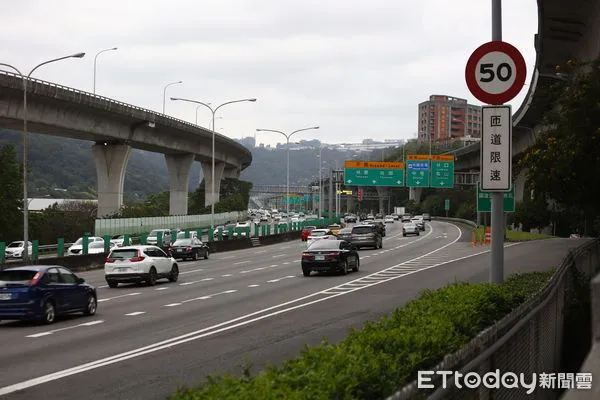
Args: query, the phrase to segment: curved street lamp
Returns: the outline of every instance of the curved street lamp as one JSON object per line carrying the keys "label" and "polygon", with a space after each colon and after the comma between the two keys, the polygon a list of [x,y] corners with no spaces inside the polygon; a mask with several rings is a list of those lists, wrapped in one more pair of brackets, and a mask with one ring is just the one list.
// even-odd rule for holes
{"label": "curved street lamp", "polygon": [[289,213],[289,200],[290,202],[289,193],[289,140],[293,134],[300,132],[308,130],[319,129],[319,126],[310,127],[296,130],[288,134],[281,131],[268,129],[256,129],[256,131],[261,132],[272,132],[282,134],[286,138],[287,160],[286,188],[286,217],[288,220],[288,227],[290,222]]}
{"label": "curved street lamp", "polygon": [[24,242],[23,261],[28,263],[29,259],[28,243],[29,241],[29,231],[28,218],[29,214],[28,193],[28,162],[29,138],[27,128],[27,83],[34,71],[44,65],[70,58],[83,58],[86,54],[83,52],[73,54],[49,60],[36,65],[26,76],[18,69],[10,64],[0,63],[0,66],[4,66],[12,69],[17,72],[17,74],[21,76],[23,83],[23,225],[23,238]]}
{"label": "curved street lamp", "polygon": [[212,153],[211,162],[212,160],[211,177],[212,188],[211,191],[211,231],[214,230],[214,214],[215,192],[215,115],[217,110],[225,105],[242,102],[256,102],[257,98],[252,98],[235,100],[226,102],[219,105],[213,109],[209,103],[201,102],[199,101],[181,98],[171,97],[170,99],[173,101],[183,101],[193,103],[207,107],[211,111],[212,115]]}
{"label": "curved street lamp", "polygon": [[116,47],[112,47],[114,48],[105,49],[100,51],[95,55],[94,60],[94,68],[93,87],[93,92],[95,95],[96,91],[96,73],[97,61],[97,57],[101,54],[108,51],[113,51],[119,49]]}
{"label": "curved street lamp", "polygon": [[166,89],[170,86],[183,83],[183,81],[176,81],[178,82],[173,82],[166,85],[165,86],[163,90],[163,106],[162,113],[164,116],[165,112]]}

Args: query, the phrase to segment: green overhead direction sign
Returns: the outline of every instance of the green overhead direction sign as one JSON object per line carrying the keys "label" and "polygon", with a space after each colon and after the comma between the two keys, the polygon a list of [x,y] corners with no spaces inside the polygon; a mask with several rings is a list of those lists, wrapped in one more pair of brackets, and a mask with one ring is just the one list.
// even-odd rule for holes
{"label": "green overhead direction sign", "polygon": [[[492,192],[482,191],[478,182],[477,189],[477,212],[491,212],[491,196]],[[503,193],[503,212],[507,213],[511,213],[515,212],[515,203],[514,188],[514,184],[513,184],[510,191]]]}
{"label": "green overhead direction sign", "polygon": [[429,155],[407,155],[406,167],[407,171],[407,187],[429,187],[430,169],[430,164]]}
{"label": "green overhead direction sign", "polygon": [[431,188],[454,188],[454,156],[450,155],[432,155],[431,160]]}
{"label": "green overhead direction sign", "polygon": [[344,184],[352,186],[373,186],[400,187],[404,187],[404,163],[400,162],[383,162],[361,161],[345,161],[344,176]]}

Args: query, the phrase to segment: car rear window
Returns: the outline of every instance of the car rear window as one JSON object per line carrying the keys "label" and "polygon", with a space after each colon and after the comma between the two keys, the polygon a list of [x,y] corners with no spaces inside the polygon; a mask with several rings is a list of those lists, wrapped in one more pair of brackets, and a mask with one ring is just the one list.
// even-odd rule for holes
{"label": "car rear window", "polygon": [[173,243],[173,246],[187,246],[192,245],[192,239],[179,239]]}
{"label": "car rear window", "polygon": [[321,251],[324,250],[339,250],[340,245],[341,241],[335,240],[320,240],[312,243],[309,248],[310,251],[317,250]]}
{"label": "car rear window", "polygon": [[134,249],[122,249],[118,250],[115,250],[111,253],[109,258],[116,259],[126,259],[133,258],[138,256],[138,250]]}
{"label": "car rear window", "polygon": [[364,234],[373,233],[374,229],[374,227],[368,226],[363,226],[359,227],[356,227],[352,228],[352,233],[355,234]]}
{"label": "car rear window", "polygon": [[0,272],[0,285],[4,282],[9,283],[21,283],[25,284],[32,280],[35,275],[38,271],[32,270],[4,270]]}
{"label": "car rear window", "polygon": [[312,232],[311,230],[311,236],[322,236],[326,235],[327,232],[325,231],[317,231],[313,230]]}

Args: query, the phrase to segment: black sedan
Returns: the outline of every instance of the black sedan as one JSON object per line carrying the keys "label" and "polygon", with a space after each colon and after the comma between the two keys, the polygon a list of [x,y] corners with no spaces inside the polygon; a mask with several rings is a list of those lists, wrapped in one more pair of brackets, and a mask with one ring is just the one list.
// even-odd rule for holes
{"label": "black sedan", "polygon": [[301,265],[304,276],[309,276],[311,271],[324,272],[340,272],[345,275],[351,269],[356,272],[359,270],[360,261],[358,253],[355,247],[348,242],[343,240],[320,240],[312,243],[302,254]]}
{"label": "black sedan", "polygon": [[42,265],[9,268],[0,270],[0,320],[36,320],[48,324],[53,323],[57,315],[81,312],[85,315],[95,315],[97,308],[97,295],[95,287],[85,283],[83,278],[78,277],[65,267],[52,265],[48,266]]}
{"label": "black sedan", "polygon": [[337,235],[336,235],[338,239],[348,241],[350,240],[352,231],[352,228],[342,228]]}
{"label": "black sedan", "polygon": [[201,257],[205,259],[209,259],[209,250],[208,246],[197,238],[193,237],[191,238],[185,238],[177,239],[168,249],[171,256],[176,259],[181,259],[185,260],[189,258],[196,260]]}

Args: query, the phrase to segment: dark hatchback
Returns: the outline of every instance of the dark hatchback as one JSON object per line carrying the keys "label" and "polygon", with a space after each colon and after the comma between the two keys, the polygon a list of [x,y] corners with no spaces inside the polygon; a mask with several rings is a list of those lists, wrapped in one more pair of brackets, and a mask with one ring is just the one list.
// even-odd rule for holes
{"label": "dark hatchback", "polygon": [[168,250],[171,256],[176,259],[182,259],[184,260],[189,259],[196,260],[201,257],[205,259],[209,259],[209,247],[204,243],[197,238],[185,238],[181,239],[178,239],[170,246]]}
{"label": "dark hatchback", "polygon": [[312,243],[302,254],[301,265],[304,276],[309,276],[311,271],[324,272],[340,272],[345,275],[351,269],[357,272],[359,269],[360,262],[358,253],[353,245],[347,241],[341,240],[320,240]]}
{"label": "dark hatchback", "polygon": [[85,315],[95,315],[97,308],[97,295],[95,287],[85,283],[84,279],[78,277],[65,267],[59,266],[24,266],[0,270],[0,320],[31,320],[38,321],[48,324],[53,323],[58,315],[82,312]]}

